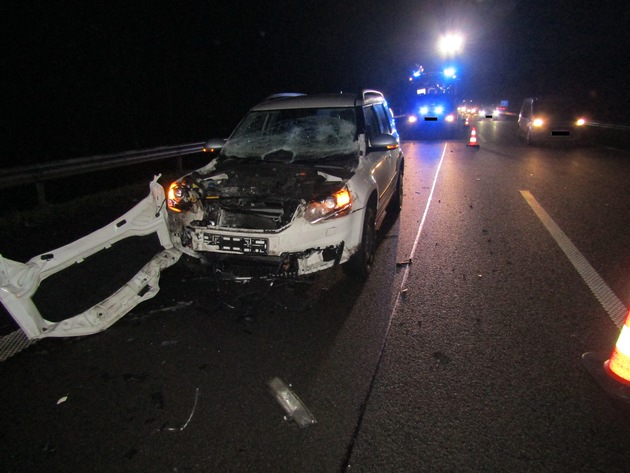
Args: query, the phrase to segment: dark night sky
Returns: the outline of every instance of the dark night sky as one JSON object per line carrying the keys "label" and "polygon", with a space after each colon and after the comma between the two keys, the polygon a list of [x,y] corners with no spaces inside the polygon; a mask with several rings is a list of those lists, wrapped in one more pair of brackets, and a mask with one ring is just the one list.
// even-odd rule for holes
{"label": "dark night sky", "polygon": [[23,0],[0,6],[3,64],[1,75],[3,166],[12,166],[34,162],[192,142],[227,134],[247,109],[268,94],[283,91],[317,92],[377,88],[387,93],[393,106],[413,65],[436,62],[436,37],[449,30],[460,30],[466,37],[465,49],[460,59],[463,89],[470,97],[494,101],[508,97],[514,104],[526,95],[561,91],[572,94],[601,119],[626,123],[630,97],[626,83],[629,58],[630,3],[626,1],[490,0],[360,0],[241,1],[160,0],[56,2]]}

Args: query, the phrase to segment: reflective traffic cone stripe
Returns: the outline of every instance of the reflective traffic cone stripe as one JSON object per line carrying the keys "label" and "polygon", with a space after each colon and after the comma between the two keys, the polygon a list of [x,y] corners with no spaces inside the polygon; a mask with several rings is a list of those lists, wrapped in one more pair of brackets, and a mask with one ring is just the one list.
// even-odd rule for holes
{"label": "reflective traffic cone stripe", "polygon": [[477,136],[476,127],[472,127],[468,144],[467,146],[478,147],[479,145],[477,141]]}
{"label": "reflective traffic cone stripe", "polygon": [[627,315],[614,349],[612,354],[609,360],[605,362],[604,367],[608,375],[620,382],[630,386],[630,310]]}

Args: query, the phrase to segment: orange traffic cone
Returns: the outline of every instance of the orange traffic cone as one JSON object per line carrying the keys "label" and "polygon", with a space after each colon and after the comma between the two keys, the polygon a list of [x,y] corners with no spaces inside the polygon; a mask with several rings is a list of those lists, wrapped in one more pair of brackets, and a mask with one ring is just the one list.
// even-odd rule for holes
{"label": "orange traffic cone", "polygon": [[623,400],[630,401],[630,310],[626,317],[614,349],[608,361],[600,354],[589,352],[585,353],[582,357],[583,362],[587,370],[596,380],[605,391],[614,396]]}
{"label": "orange traffic cone", "polygon": [[477,137],[476,127],[472,126],[470,134],[469,141],[467,145],[468,147],[472,147],[479,148],[480,146],[478,142]]}

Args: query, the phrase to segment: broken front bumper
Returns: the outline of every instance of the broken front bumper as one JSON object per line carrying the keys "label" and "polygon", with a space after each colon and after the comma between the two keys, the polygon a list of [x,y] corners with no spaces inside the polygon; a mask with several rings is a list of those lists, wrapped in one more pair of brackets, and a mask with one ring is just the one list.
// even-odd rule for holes
{"label": "broken front bumper", "polygon": [[[361,238],[363,213],[355,211],[345,216],[313,224],[307,222],[303,219],[297,219],[289,226],[277,232],[256,232],[221,228],[188,226],[187,231],[192,252],[183,247],[183,251],[198,257],[202,255],[209,262],[231,277],[244,280],[255,278],[297,277],[325,270],[347,261],[357,249]],[[260,270],[255,272],[243,271],[248,263]],[[177,220],[173,224],[174,229],[180,225]],[[180,216],[171,216],[176,219]]]}
{"label": "broken front bumper", "polygon": [[[0,301],[29,339],[90,335],[105,330],[141,302],[155,296],[159,290],[158,283],[161,271],[177,262],[182,253],[172,245],[169,234],[166,211],[164,205],[165,198],[164,191],[156,176],[150,185],[150,194],[128,212],[108,225],[74,242],[52,251],[34,257],[24,264],[0,257]],[[32,299],[41,282],[46,278],[67,268],[128,237],[149,235],[155,232],[164,250],[155,255],[133,278],[111,296],[83,312],[59,322],[51,322],[43,318]]]}

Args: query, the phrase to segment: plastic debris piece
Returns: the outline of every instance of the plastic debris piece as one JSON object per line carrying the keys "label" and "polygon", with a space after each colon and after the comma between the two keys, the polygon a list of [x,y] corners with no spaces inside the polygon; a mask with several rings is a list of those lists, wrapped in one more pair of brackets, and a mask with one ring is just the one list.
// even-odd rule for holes
{"label": "plastic debris piece", "polygon": [[57,401],[56,405],[57,404],[58,405],[63,403],[67,401],[68,397],[67,395],[62,397]]}
{"label": "plastic debris piece", "polygon": [[194,403],[190,414],[187,420],[182,426],[177,428],[169,427],[163,429],[163,430],[168,431],[183,431],[187,426],[191,420],[193,416],[196,409],[197,404],[199,395],[199,388],[196,388],[196,393]]}
{"label": "plastic debris piece", "polygon": [[176,304],[171,306],[163,307],[149,311],[150,314],[153,314],[161,312],[174,312],[187,307],[191,306],[193,303],[193,301],[181,301],[176,303]]}
{"label": "plastic debris piece", "polygon": [[408,259],[404,261],[398,262],[396,264],[398,267],[403,266],[410,265],[412,264],[412,260],[413,259],[409,258]]}
{"label": "plastic debris piece", "polygon": [[271,393],[276,399],[287,414],[286,418],[294,420],[301,428],[305,428],[317,422],[316,420],[299,398],[282,380],[277,377],[275,377],[268,382],[268,386]]}

